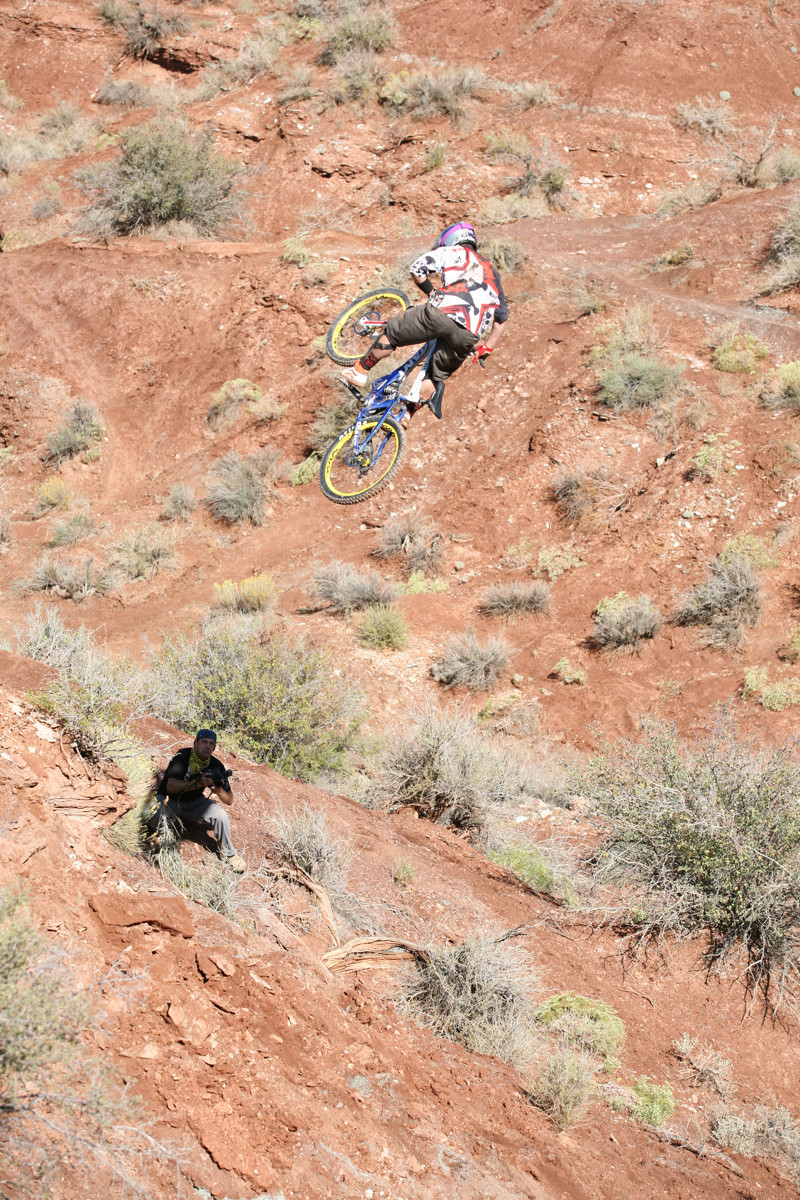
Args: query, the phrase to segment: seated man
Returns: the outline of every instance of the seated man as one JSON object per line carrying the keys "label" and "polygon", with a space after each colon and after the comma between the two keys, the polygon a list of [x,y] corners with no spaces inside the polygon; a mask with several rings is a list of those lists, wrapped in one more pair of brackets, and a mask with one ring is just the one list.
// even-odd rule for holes
{"label": "seated man", "polygon": [[225,767],[212,753],[216,744],[216,733],[209,729],[199,729],[192,746],[178,751],[167,766],[156,793],[160,806],[147,823],[150,828],[155,829],[162,816],[178,819],[211,831],[216,839],[220,858],[237,873],[245,871],[245,862],[232,845],[229,817],[220,804],[205,795],[205,789],[209,788],[223,805],[230,806],[234,801]]}

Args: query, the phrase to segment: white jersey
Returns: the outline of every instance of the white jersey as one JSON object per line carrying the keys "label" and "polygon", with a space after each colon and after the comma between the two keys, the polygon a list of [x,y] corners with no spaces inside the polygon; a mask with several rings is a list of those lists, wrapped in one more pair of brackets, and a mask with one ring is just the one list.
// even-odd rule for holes
{"label": "white jersey", "polygon": [[439,273],[444,287],[429,294],[428,302],[478,337],[483,337],[494,318],[499,325],[508,319],[508,309],[499,275],[495,267],[469,246],[438,247],[422,255],[411,265],[410,272],[416,279],[424,279],[431,273]]}

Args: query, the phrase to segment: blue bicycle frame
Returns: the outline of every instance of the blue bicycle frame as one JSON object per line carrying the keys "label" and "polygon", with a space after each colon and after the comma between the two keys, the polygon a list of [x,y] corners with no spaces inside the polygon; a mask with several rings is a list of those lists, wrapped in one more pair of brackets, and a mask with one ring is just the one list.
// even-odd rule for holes
{"label": "blue bicycle frame", "polygon": [[[365,401],[356,418],[352,443],[344,459],[348,465],[359,469],[362,474],[373,467],[383,451],[390,435],[385,432],[378,446],[376,438],[389,415],[398,420],[402,418],[410,402],[418,402],[419,389],[425,377],[436,346],[436,341],[426,343],[398,368],[375,382],[366,398],[351,384],[346,385],[357,399]],[[420,373],[407,397],[400,394],[400,385],[417,366],[421,366]],[[362,426],[368,418],[370,423],[369,431],[362,439]],[[376,424],[371,422],[378,416]]]}

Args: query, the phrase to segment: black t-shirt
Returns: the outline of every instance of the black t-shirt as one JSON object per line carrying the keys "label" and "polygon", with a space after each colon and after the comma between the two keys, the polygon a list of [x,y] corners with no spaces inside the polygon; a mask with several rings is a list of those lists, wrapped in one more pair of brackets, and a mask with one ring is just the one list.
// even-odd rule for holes
{"label": "black t-shirt", "polygon": [[[170,761],[165,771],[158,789],[158,794],[161,798],[167,795],[166,788],[168,778],[184,781],[189,777],[189,765],[192,747],[187,747],[176,753]],[[182,801],[193,801],[202,797],[204,793],[198,779],[197,785],[193,784],[188,787],[179,795],[174,795],[170,798]],[[224,767],[220,760],[211,755],[206,772],[224,771]],[[225,786],[230,791],[230,780]]]}

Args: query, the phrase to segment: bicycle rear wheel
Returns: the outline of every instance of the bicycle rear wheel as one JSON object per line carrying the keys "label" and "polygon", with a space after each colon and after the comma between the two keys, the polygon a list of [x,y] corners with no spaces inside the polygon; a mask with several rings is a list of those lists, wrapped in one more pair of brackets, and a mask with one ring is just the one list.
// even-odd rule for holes
{"label": "bicycle rear wheel", "polygon": [[[374,439],[376,444],[357,457],[353,451],[354,425],[343,431],[327,449],[320,464],[319,481],[322,492],[330,500],[338,504],[354,504],[374,495],[389,483],[399,469],[404,447],[403,430],[392,417],[387,417]],[[362,422],[361,431],[365,435],[378,424],[378,418]],[[378,451],[384,440],[384,430],[387,437],[382,449]]]}
{"label": "bicycle rear wheel", "polygon": [[370,347],[388,318],[406,310],[410,305],[409,297],[398,289],[387,287],[362,294],[349,304],[331,323],[326,336],[326,352],[334,362],[346,366],[354,364]]}

